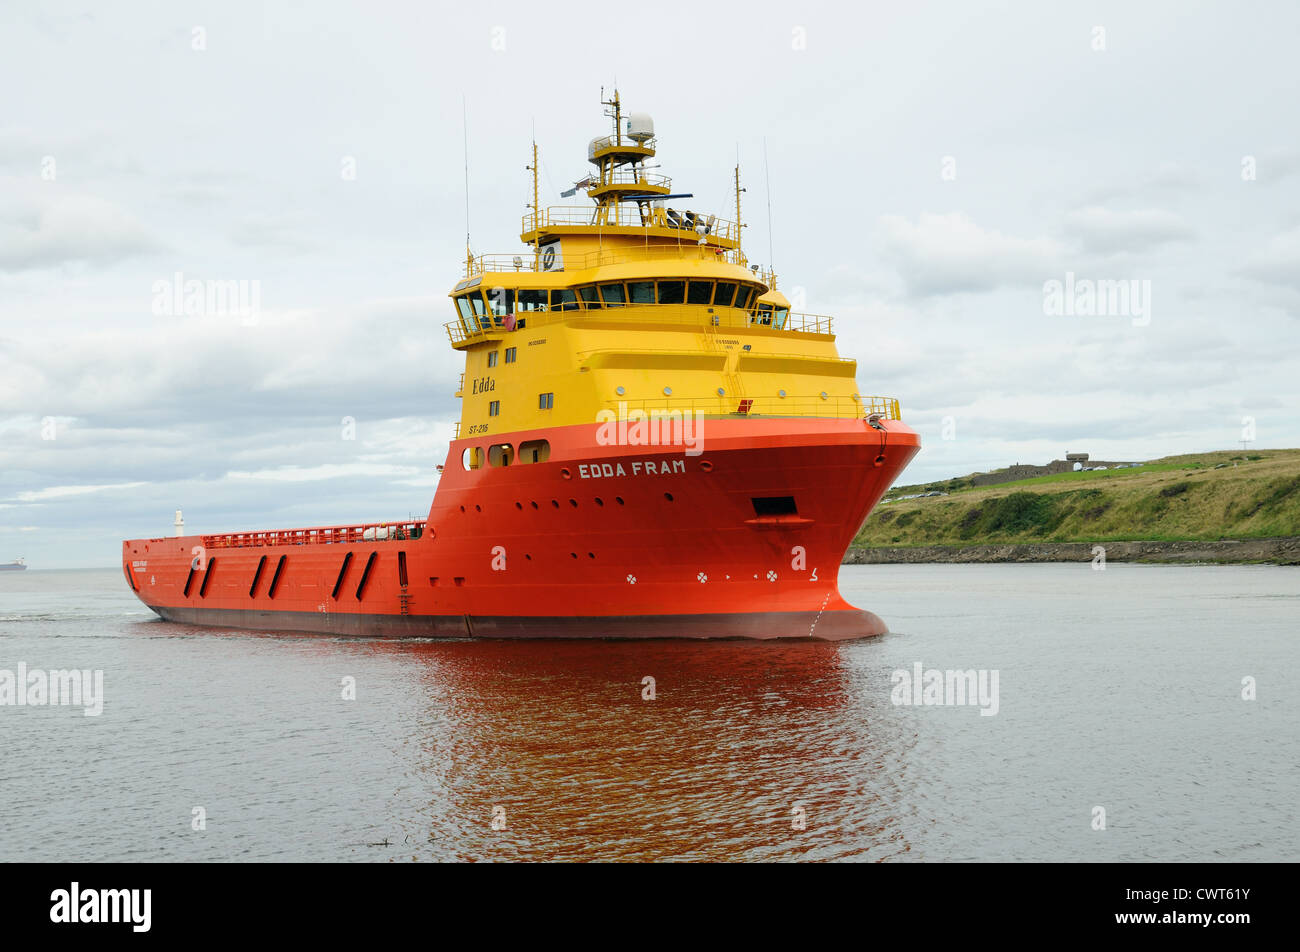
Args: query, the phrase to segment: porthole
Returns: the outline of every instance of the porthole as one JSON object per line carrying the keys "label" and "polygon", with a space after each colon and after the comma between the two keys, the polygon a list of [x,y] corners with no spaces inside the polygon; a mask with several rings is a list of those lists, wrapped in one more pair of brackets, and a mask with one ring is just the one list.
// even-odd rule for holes
{"label": "porthole", "polygon": [[564,468],[561,470],[561,474],[564,479],[568,480],[572,478],[572,473],[568,468]]}
{"label": "porthole", "polygon": [[621,506],[625,504],[623,498],[620,496],[616,496],[616,500],[617,504]]}
{"label": "porthole", "polygon": [[669,396],[673,393],[671,387],[664,387],[663,392],[665,396]]}
{"label": "porthole", "polygon": [[576,560],[578,556],[576,552],[571,552],[571,557]]}
{"label": "porthole", "polygon": [[515,503],[516,507],[518,510],[522,510],[522,503],[521,503],[517,501]]}
{"label": "porthole", "polygon": [[551,501],[553,508],[557,509],[559,508],[559,504],[557,500],[553,499]]}
{"label": "porthole", "polygon": [[787,396],[786,390],[782,389],[778,391],[778,393],[779,397],[784,398]]}
{"label": "porthole", "polygon": [[577,502],[576,499],[570,498],[569,501],[571,507],[575,508],[579,507]]}
{"label": "porthole", "polygon": [[719,387],[716,392],[718,396],[725,396],[725,392],[724,388]]}
{"label": "porthole", "polygon": [[531,501],[530,506],[535,510],[539,508],[538,503],[535,501]]}
{"label": "porthole", "polygon": [[823,391],[820,395],[823,400],[827,400],[828,396],[827,392]]}
{"label": "porthole", "polygon": [[616,394],[620,396],[625,395],[625,388],[622,386],[618,386],[616,389]]}
{"label": "porthole", "polygon": [[476,504],[475,507],[475,511],[481,513],[482,510],[480,505]]}
{"label": "porthole", "polygon": [[595,497],[594,500],[597,506],[602,507],[604,506],[603,500],[599,497]]}
{"label": "porthole", "polygon": [[590,552],[588,554],[589,559],[593,559],[593,561],[595,557],[594,553]]}
{"label": "porthole", "polygon": [[673,496],[670,492],[665,492],[664,497],[666,501],[671,502],[673,501]]}
{"label": "porthole", "polygon": [[702,472],[708,473],[713,471],[713,464],[709,461],[705,460],[700,462],[700,468]]}

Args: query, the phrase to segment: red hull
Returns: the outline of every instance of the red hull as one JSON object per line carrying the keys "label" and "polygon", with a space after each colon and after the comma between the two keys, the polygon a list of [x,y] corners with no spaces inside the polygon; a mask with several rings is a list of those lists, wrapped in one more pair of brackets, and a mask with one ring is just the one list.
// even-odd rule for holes
{"label": "red hull", "polygon": [[[127,541],[123,547],[124,572],[141,600],[166,620],[227,627],[403,637],[579,637],[808,638],[838,640],[884,633],[882,620],[845,602],[836,582],[843,554],[869,512],[920,447],[916,433],[901,423],[882,420],[883,432],[860,420],[768,419],[706,420],[702,454],[688,457],[679,446],[601,446],[595,424],[491,438],[497,441],[545,438],[551,446],[548,461],[465,471],[460,462],[462,450],[483,440],[454,442],[428,519],[418,539],[289,544],[236,544],[228,537],[201,536]],[[792,497],[797,511],[763,515],[752,500]],[[204,547],[205,565],[191,571],[194,547]]]}

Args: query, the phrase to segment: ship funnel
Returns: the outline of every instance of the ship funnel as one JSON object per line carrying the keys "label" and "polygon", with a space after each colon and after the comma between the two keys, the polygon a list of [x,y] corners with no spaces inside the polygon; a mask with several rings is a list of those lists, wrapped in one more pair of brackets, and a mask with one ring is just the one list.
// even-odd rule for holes
{"label": "ship funnel", "polygon": [[176,509],[174,523],[175,531],[175,537],[181,537],[184,533],[184,521],[181,509]]}

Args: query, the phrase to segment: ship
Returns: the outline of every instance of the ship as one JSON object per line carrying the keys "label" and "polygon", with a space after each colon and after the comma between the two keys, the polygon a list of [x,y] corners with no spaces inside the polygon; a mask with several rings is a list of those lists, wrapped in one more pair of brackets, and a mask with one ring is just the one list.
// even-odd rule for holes
{"label": "ship", "polygon": [[532,143],[532,202],[523,216],[520,253],[474,255],[467,245],[464,275],[449,292],[447,344],[465,357],[456,396],[462,405],[427,517],[351,525],[186,535],[178,510],[174,535],[124,541],[121,563],[127,584],[163,620],[191,625],[360,636],[455,638],[725,638],[842,640],[883,634],[888,627],[878,615],[851,605],[838,591],[839,563],[870,512],[921,446],[917,433],[901,420],[899,400],[860,392],[857,361],[838,355],[832,317],[794,311],[771,269],[750,263],[742,244],[740,168],[735,166],[735,220],[693,211],[659,167],[653,119],[644,113],[625,113],[617,91],[600,98],[612,130],[587,144],[589,171],[563,198],[585,191],[588,204],[541,207],[536,142]]}
{"label": "ship", "polygon": [[27,566],[23,558],[19,558],[12,561],[4,563],[0,563],[0,571],[18,571],[25,570]]}

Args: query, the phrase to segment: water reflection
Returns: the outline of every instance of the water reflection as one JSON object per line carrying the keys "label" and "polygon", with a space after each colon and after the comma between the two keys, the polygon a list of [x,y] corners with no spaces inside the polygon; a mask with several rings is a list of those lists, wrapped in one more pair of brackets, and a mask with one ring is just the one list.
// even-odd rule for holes
{"label": "water reflection", "polygon": [[[840,645],[797,643],[386,642],[360,647],[409,665],[425,702],[417,708],[408,780],[428,789],[416,826],[403,829],[413,842],[418,831],[440,859],[669,859],[886,858],[910,849],[898,822],[907,802],[898,784],[915,737],[889,708],[887,691],[846,669]],[[505,809],[506,830],[491,829],[494,806]],[[792,829],[795,806],[805,810],[807,829]],[[642,699],[646,676],[655,678],[655,700]]]}

